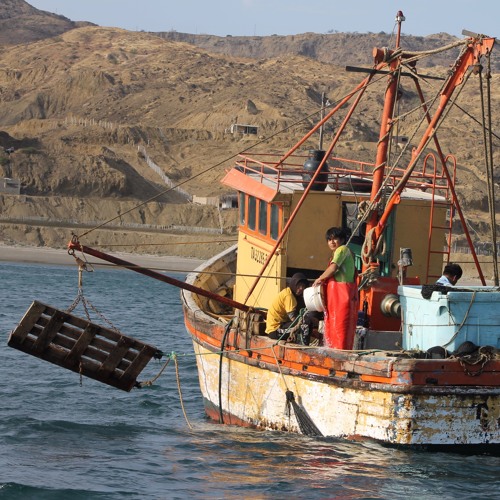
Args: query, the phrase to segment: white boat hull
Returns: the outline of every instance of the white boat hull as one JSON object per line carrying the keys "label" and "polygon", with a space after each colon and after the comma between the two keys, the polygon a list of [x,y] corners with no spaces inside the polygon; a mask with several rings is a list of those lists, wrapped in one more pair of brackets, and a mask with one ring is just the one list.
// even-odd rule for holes
{"label": "white boat hull", "polygon": [[[301,433],[300,427],[293,411],[287,411],[286,390],[292,390],[296,400],[314,423],[323,436],[350,439],[371,439],[393,445],[482,445],[500,443],[500,397],[497,389],[483,389],[479,395],[477,390],[452,388],[441,394],[402,394],[374,386],[383,384],[372,384],[369,389],[352,389],[301,376],[284,374],[223,357],[220,395],[225,423],[240,424],[263,429],[287,431]],[[220,355],[205,348],[195,341],[194,346],[196,352],[201,391],[209,414],[215,415],[219,410],[219,377]]]}

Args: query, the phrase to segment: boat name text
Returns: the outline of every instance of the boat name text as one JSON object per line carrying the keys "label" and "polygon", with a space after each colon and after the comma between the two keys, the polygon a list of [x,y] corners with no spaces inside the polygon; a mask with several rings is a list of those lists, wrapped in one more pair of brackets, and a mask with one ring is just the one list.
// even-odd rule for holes
{"label": "boat name text", "polygon": [[265,252],[259,249],[252,246],[251,245],[250,253],[251,259],[255,261],[260,264],[264,264],[266,261],[268,257],[268,253]]}

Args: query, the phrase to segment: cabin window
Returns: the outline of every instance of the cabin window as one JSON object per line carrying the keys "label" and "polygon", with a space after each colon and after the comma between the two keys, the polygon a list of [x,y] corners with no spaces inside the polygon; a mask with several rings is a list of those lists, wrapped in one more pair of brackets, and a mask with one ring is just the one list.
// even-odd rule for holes
{"label": "cabin window", "polygon": [[273,240],[277,240],[279,235],[279,206],[276,204],[271,204],[270,230],[270,235]]}
{"label": "cabin window", "polygon": [[267,233],[267,204],[264,200],[259,200],[259,231],[261,234],[266,235]]}
{"label": "cabin window", "polygon": [[355,244],[360,245],[364,242],[365,235],[366,223],[359,224],[358,217],[358,204],[356,203],[344,202],[343,205],[342,220],[342,224],[344,228],[348,228],[352,234],[351,243]]}
{"label": "cabin window", "polygon": [[248,228],[252,230],[256,230],[256,198],[252,196],[248,196]]}
{"label": "cabin window", "polygon": [[239,194],[239,221],[240,225],[244,226],[245,224],[245,210],[246,206],[245,202],[246,198],[245,193],[241,192]]}
{"label": "cabin window", "polygon": [[238,197],[239,207],[239,223],[241,227],[245,227],[250,231],[254,231],[264,236],[278,241],[280,230],[281,204],[272,204],[241,192]]}

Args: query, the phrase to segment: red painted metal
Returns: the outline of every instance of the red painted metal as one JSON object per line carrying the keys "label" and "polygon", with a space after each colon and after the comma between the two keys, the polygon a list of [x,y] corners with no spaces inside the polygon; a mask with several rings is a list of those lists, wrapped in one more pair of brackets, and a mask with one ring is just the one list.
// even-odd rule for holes
{"label": "red painted metal", "polygon": [[276,184],[276,188],[273,188],[266,186],[259,181],[253,179],[247,175],[235,169],[231,169],[221,181],[225,185],[229,186],[237,190],[258,198],[267,202],[272,202],[278,191],[278,187]]}
{"label": "red painted metal", "polygon": [[[450,175],[447,165],[447,160],[443,153],[438,140],[434,134],[433,140],[442,165],[442,169],[447,181],[452,197],[452,202],[457,211],[465,235],[480,279],[483,286],[485,286],[486,282],[475,250],[465,218],[458,200],[453,180]],[[426,118],[429,124],[431,123],[431,119],[419,81],[415,80],[416,88],[423,106]]]}
{"label": "red painted metal", "polygon": [[[383,232],[394,207],[399,203],[401,193],[406,186],[413,170],[427,144],[435,135],[438,125],[456,87],[461,84],[468,69],[479,61],[480,56],[490,53],[495,42],[494,38],[482,37],[478,39],[471,39],[466,49],[458,59],[452,74],[441,93],[441,97],[435,114],[429,121],[428,127],[424,133],[404,174],[388,201],[384,211],[380,217],[374,212],[368,222],[367,227],[367,233],[375,227],[375,236],[372,240],[372,246],[375,247],[378,239]],[[389,78],[389,82],[381,125],[380,140],[377,156],[371,200],[376,202],[380,196],[379,190],[382,185],[387,158],[388,133],[391,127],[392,115],[397,90],[395,78],[393,74]],[[391,64],[391,69],[396,68],[396,58]],[[370,268],[372,264],[364,264],[363,270]]]}

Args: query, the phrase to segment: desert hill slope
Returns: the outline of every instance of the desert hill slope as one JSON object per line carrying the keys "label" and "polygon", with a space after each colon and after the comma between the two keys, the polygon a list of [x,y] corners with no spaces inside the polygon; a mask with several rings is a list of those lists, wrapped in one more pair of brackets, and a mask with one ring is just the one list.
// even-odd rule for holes
{"label": "desert hill slope", "polygon": [[[382,32],[374,33],[344,33],[338,32],[322,34],[310,33],[282,36],[233,36],[219,37],[211,35],[197,35],[170,31],[158,33],[165,39],[189,43],[213,53],[217,53],[234,57],[250,57],[256,59],[270,59],[295,55],[307,57],[321,62],[339,66],[346,65],[358,65],[369,66],[373,64],[371,51],[373,47],[390,47],[394,45],[395,34]],[[406,51],[416,52],[437,49],[458,39],[445,33],[424,36],[403,35],[403,44]],[[436,52],[432,59],[424,59],[419,63],[419,67],[446,66],[449,62],[448,56]],[[499,69],[498,64],[495,69]]]}
{"label": "desert hill slope", "polygon": [[[293,144],[319,116],[322,92],[334,103],[346,94],[364,75],[345,71],[345,65],[371,66],[361,52],[371,54],[371,47],[388,41],[389,34],[372,35],[369,49],[369,35],[343,34],[320,35],[308,34],[292,37],[264,37],[260,40],[247,40],[174,34],[156,34],[90,26],[79,27],[64,18],[37,11],[21,0],[9,0],[0,11],[0,20],[9,6],[30,33],[30,19],[40,15],[54,31],[14,46],[3,45],[0,66],[0,147],[15,149],[14,154],[0,153],[0,177],[20,179],[22,196],[1,195],[0,242],[55,246],[64,245],[71,231],[67,224],[47,224],[47,220],[96,222],[117,218],[107,234],[104,229],[92,233],[92,243],[109,245],[119,240],[135,246],[135,251],[153,251],[140,244],[155,244],[154,250],[205,258],[220,246],[221,236],[206,235],[216,243],[187,247],[178,244],[187,234],[131,231],[131,224],[173,227],[184,226],[223,230],[230,235],[236,223],[234,211],[217,212],[213,207],[192,205],[182,193],[169,190],[163,178],[146,163],[149,158],[169,180],[192,195],[211,196],[225,193],[219,182],[235,154],[243,150],[281,152]],[[477,84],[462,91],[459,102],[461,107],[451,110],[449,124],[438,133],[444,151],[458,154],[461,181],[457,188],[476,231],[484,233],[487,207],[483,160],[468,147],[483,140],[478,109],[479,97]],[[384,88],[384,78],[367,92],[359,111],[337,148],[336,154],[373,161],[378,135],[380,96],[376,91]],[[431,37],[404,37],[415,48],[434,49],[437,42],[448,43],[452,37],[442,34]],[[417,105],[418,97],[410,82],[405,82],[400,112],[408,112]],[[440,55],[439,66],[423,61],[421,74],[444,75],[453,58],[446,63]],[[234,122],[258,126],[258,136],[244,136],[228,133]],[[410,136],[418,119],[411,113],[397,132]],[[499,107],[498,73],[491,77],[493,109]],[[315,136],[303,145],[304,154],[318,143]],[[325,60],[334,40],[337,48],[333,60]],[[324,131],[330,139],[338,121]],[[438,87],[439,81],[427,81],[425,88]],[[116,233],[117,222],[130,225]],[[493,129],[498,131],[498,118],[494,117]]]}
{"label": "desert hill slope", "polygon": [[0,4],[0,45],[13,45],[22,44],[58,35],[72,29],[86,25],[90,25],[93,23],[83,22],[74,22],[65,17],[36,9],[23,0],[3,0]]}

